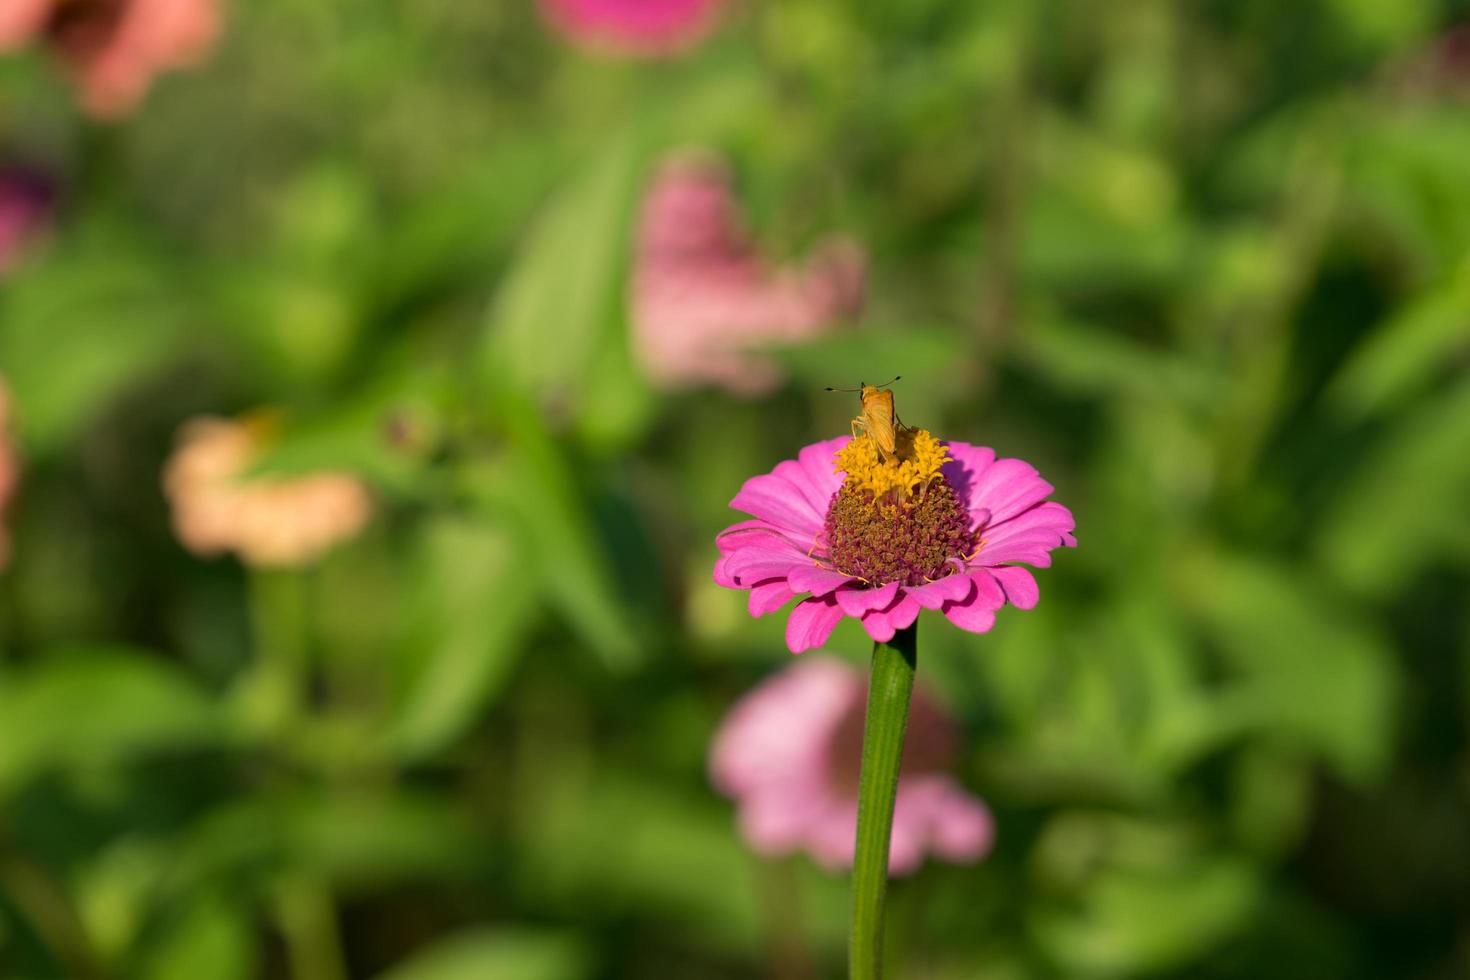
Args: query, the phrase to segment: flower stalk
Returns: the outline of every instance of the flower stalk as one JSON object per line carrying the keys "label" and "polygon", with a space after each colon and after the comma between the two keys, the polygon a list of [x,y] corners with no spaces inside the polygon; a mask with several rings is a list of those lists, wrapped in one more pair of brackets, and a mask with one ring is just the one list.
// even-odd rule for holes
{"label": "flower stalk", "polygon": [[852,913],[849,954],[849,980],[875,980],[881,976],[884,912],[894,808],[916,668],[916,623],[897,631],[888,643],[875,641],[862,749],[854,864],[852,878]]}

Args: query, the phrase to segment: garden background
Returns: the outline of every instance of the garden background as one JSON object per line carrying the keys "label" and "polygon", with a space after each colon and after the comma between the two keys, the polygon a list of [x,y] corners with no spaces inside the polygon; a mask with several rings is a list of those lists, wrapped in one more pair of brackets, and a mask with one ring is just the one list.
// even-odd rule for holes
{"label": "garden background", "polygon": [[[919,682],[960,731],[952,775],[991,808],[995,845],[978,864],[929,863],[890,890],[892,975],[903,978],[1453,978],[1470,974],[1470,37],[1465,4],[1410,0],[1038,2],[652,2],[694,20],[619,34],[620,1],[260,0],[228,4],[146,91],[120,93],[87,72],[133,0],[71,0],[0,58],[0,372],[7,392],[0,483],[9,558],[0,578],[0,975],[17,978],[521,980],[839,976],[845,954],[846,878],[803,855],[757,856],[708,774],[710,743],[732,704],[790,664],[780,615],[750,618],[743,595],[713,584],[714,539],[743,480],[848,427],[857,399],[822,389],[891,377],[904,421],[1034,462],[1076,516],[1078,544],[1040,573],[1042,602],[975,636],[925,612]],[[169,462],[210,427],[246,441],[234,482],[265,489],[265,542],[188,517],[190,480]],[[682,173],[722,266],[680,265],[650,201]],[[825,645],[832,656],[864,666],[871,642],[846,621]],[[291,493],[315,486],[342,527]],[[99,17],[85,44],[61,20]]]}

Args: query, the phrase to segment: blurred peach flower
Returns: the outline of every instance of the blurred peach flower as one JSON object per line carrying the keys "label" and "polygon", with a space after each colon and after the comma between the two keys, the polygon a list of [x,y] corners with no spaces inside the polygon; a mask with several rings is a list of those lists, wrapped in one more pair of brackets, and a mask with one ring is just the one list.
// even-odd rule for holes
{"label": "blurred peach flower", "polygon": [[28,245],[39,235],[49,222],[54,206],[54,191],[50,182],[29,170],[14,167],[0,168],[0,277],[13,269]]}
{"label": "blurred peach flower", "polygon": [[10,425],[10,403],[9,392],[4,380],[0,377],[0,570],[8,564],[10,549],[10,541],[8,529],[5,522],[9,505],[17,489],[19,474],[18,455],[9,431]]}
{"label": "blurred peach flower", "polygon": [[190,421],[181,429],[177,448],[165,465],[163,486],[172,506],[174,531],[187,549],[204,556],[234,550],[245,563],[257,566],[298,566],[312,561],[332,547],[355,536],[369,519],[371,506],[367,490],[357,478],[345,472],[323,472],[291,477],[244,475],[266,445],[269,427],[263,423],[206,417]]}
{"label": "blurred peach flower", "polygon": [[684,154],[666,160],[655,176],[643,204],[635,250],[630,315],[635,349],[645,373],[657,384],[671,388],[701,383],[717,384],[737,394],[752,395],[770,390],[782,377],[776,365],[758,352],[763,348],[800,343],[825,334],[860,310],[866,264],[862,251],[848,239],[827,239],[801,266],[773,269],[759,254],[742,223],[726,169],[708,157]]}
{"label": "blurred peach flower", "polygon": [[[716,734],[710,756],[711,779],[721,792],[737,801],[739,827],[754,850],[771,856],[804,850],[831,870],[850,866],[853,860],[862,733],[867,696],[864,674],[839,660],[818,657],[804,659],[759,685],[735,705]],[[989,853],[995,832],[988,807],[943,771],[956,742],[953,724],[921,691],[914,694],[893,823],[889,867],[891,876],[915,872],[927,852],[952,863],[973,863]]]}
{"label": "blurred peach flower", "polygon": [[66,64],[78,87],[80,101],[87,112],[101,118],[115,118],[129,113],[143,98],[157,73],[196,66],[213,47],[221,26],[216,0],[0,0],[0,53],[15,50],[39,38]]}
{"label": "blurred peach flower", "polygon": [[594,51],[623,57],[665,57],[681,53],[698,44],[712,31],[727,0],[540,0],[541,13],[555,28],[575,43]]}

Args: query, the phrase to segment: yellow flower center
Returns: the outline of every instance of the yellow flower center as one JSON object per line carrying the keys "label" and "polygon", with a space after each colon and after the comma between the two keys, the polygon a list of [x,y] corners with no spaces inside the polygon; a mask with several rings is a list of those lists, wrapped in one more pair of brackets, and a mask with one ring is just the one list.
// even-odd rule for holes
{"label": "yellow flower center", "polygon": [[845,474],[844,490],[871,492],[873,501],[891,506],[904,501],[921,491],[939,477],[941,467],[950,458],[948,450],[925,429],[906,429],[898,431],[896,451],[891,459],[883,460],[873,439],[867,434],[857,436],[835,454],[836,472]]}

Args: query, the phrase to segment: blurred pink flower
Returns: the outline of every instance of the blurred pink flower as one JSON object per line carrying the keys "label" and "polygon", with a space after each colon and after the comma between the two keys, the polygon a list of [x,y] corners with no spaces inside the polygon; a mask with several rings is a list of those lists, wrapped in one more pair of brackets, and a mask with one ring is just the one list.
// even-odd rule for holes
{"label": "blurred pink flower", "polygon": [[200,417],[186,424],[181,431],[178,447],[165,465],[163,484],[172,506],[175,533],[189,550],[206,556],[234,550],[245,563],[258,566],[297,566],[308,563],[332,547],[356,535],[370,518],[371,506],[367,490],[357,478],[347,473],[325,472],[289,477],[243,475],[264,448],[268,426],[259,423]]}
{"label": "blurred pink flower", "polygon": [[626,57],[665,57],[681,53],[696,45],[711,33],[727,0],[540,0],[539,5],[544,17],[558,30],[574,42],[593,51]]}
{"label": "blurred pink flower", "polygon": [[54,193],[51,184],[34,173],[19,168],[8,168],[0,172],[0,277],[10,271],[19,260],[25,249],[46,226],[53,210]]}
{"label": "blurred pink flower", "polygon": [[777,367],[759,353],[761,348],[802,342],[829,332],[840,320],[855,315],[861,305],[865,265],[861,249],[846,239],[828,239],[802,267],[772,269],[759,254],[742,224],[725,168],[707,158],[682,154],[667,161],[657,173],[643,203],[634,260],[630,315],[635,349],[646,375],[665,388],[709,382],[741,394],[758,394],[771,388],[781,379]]}
{"label": "blurred pink flower", "polygon": [[[994,626],[996,611],[1007,603],[1030,610],[1040,598],[1036,579],[1018,562],[1047,568],[1053,548],[1075,545],[1073,516],[1066,507],[1046,499],[1054,490],[1031,465],[1019,459],[999,458],[993,449],[956,442],[939,443],[926,430],[913,430],[912,461],[881,463],[867,436],[838,438],[810,445],[769,473],[749,478],[729,506],[753,516],[718,535],[714,580],[723,587],[750,590],[749,610],[755,617],[778,610],[797,597],[786,627],[787,646],[794,654],[822,645],[843,616],[857,617],[872,638],[883,643],[914,622],[921,608],[937,610],[962,629],[983,634]],[[898,488],[875,499],[870,489],[885,479]]]}
{"label": "blurred pink flower", "polygon": [[212,47],[221,28],[216,0],[0,0],[0,54],[20,47],[36,39],[44,40],[68,67],[77,84],[82,105],[94,117],[115,118],[130,112],[145,95],[155,75],[165,71],[190,67],[200,62]]}
{"label": "blurred pink flower", "polygon": [[[710,754],[711,780],[721,792],[737,801],[740,831],[754,850],[771,856],[804,850],[831,870],[850,866],[853,858],[862,731],[867,695],[863,674],[839,660],[818,657],[800,662],[765,681],[735,704],[716,734]],[[952,723],[919,689],[913,699],[894,816],[889,863],[890,875],[909,874],[918,868],[927,852],[954,863],[971,863],[989,853],[994,833],[991,815],[983,801],[965,791],[946,771],[956,739]]]}
{"label": "blurred pink flower", "polygon": [[18,486],[19,474],[18,454],[9,432],[10,422],[10,403],[9,392],[4,380],[0,377],[0,570],[8,564],[10,549],[10,540],[6,520],[8,508]]}

